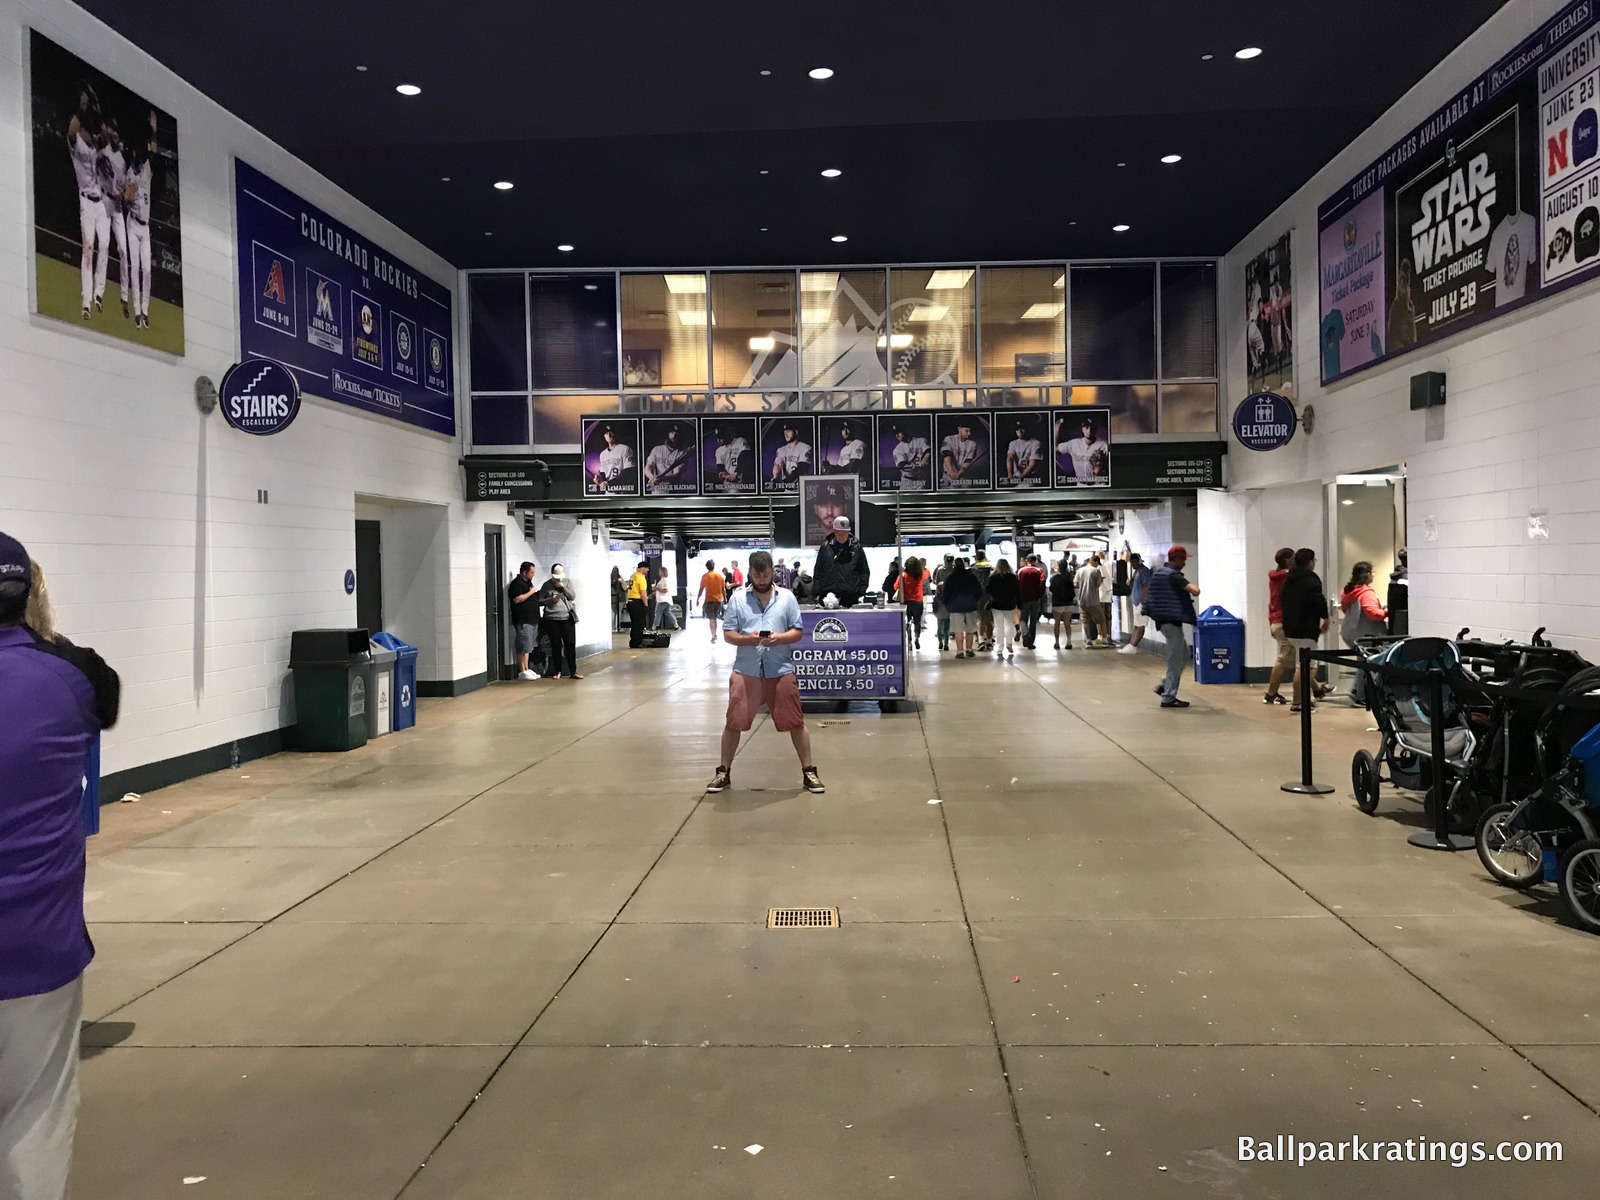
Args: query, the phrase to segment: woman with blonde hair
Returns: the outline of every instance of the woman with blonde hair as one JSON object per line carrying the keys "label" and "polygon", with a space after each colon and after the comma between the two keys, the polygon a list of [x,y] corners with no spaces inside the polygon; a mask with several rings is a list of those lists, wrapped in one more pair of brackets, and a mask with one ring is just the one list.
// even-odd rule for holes
{"label": "woman with blonde hair", "polygon": [[43,640],[53,642],[66,640],[59,638],[55,627],[55,618],[44,575],[37,561],[30,561],[30,590],[23,623]]}

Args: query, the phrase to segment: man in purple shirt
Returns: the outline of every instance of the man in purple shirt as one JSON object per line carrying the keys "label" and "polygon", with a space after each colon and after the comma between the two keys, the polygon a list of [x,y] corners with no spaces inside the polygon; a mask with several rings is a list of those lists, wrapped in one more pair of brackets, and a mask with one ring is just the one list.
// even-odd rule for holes
{"label": "man in purple shirt", "polygon": [[23,622],[31,583],[31,562],[17,540],[0,532],[0,984],[0,1196],[25,1200],[65,1200],[78,1101],[77,1079],[83,972],[94,954],[84,921],[85,835],[81,814],[84,772],[93,738],[116,721],[120,686],[116,675],[94,651],[40,638]]}

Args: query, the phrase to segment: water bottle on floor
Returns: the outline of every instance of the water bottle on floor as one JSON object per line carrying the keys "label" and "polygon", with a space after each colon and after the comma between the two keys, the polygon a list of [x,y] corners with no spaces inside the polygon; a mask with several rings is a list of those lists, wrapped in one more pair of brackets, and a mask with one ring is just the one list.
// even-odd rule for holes
{"label": "water bottle on floor", "polygon": [[230,752],[230,769],[236,770],[240,768],[241,764],[241,750],[239,741],[236,739],[232,744]]}

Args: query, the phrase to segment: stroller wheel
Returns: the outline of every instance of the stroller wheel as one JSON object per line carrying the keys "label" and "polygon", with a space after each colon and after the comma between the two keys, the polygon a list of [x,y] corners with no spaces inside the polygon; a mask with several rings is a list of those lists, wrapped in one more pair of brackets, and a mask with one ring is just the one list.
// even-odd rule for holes
{"label": "stroller wheel", "polygon": [[1478,823],[1475,840],[1478,855],[1486,870],[1498,882],[1514,888],[1529,888],[1542,880],[1542,845],[1536,833],[1512,825],[1512,817],[1518,808],[1517,804],[1501,803],[1487,809]]}
{"label": "stroller wheel", "polygon": [[1579,842],[1568,851],[1562,862],[1559,874],[1559,891],[1569,914],[1576,925],[1591,933],[1600,933],[1600,840],[1589,839]]}
{"label": "stroller wheel", "polygon": [[1368,751],[1363,749],[1356,752],[1352,761],[1352,785],[1355,799],[1359,809],[1369,815],[1375,813],[1379,803],[1380,793],[1380,782],[1375,757]]}

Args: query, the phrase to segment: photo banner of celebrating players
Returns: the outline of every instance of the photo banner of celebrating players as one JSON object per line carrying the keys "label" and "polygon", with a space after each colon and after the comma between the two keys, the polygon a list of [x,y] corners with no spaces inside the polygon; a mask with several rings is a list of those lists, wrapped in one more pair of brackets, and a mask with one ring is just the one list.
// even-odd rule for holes
{"label": "photo banner of celebrating players", "polygon": [[1272,392],[1290,399],[1295,397],[1292,306],[1292,229],[1263,249],[1245,268],[1245,322],[1249,392]]}
{"label": "photo banner of celebrating players", "polygon": [[1324,384],[1456,333],[1594,276],[1600,264],[1600,10],[1593,0],[1576,0],[1456,93],[1455,97],[1319,206],[1319,356]]}
{"label": "photo banner of celebrating players", "polygon": [[453,436],[456,428],[451,337],[453,318],[451,291],[240,160],[234,162],[241,357],[278,360],[295,371],[305,392],[435,432]]}
{"label": "photo banner of celebrating players", "polygon": [[910,410],[757,416],[733,414],[643,418],[591,413],[581,419],[585,496],[803,496],[802,484],[809,480],[836,480],[847,484],[853,497],[900,492],[1033,491],[1112,487],[1111,411],[1104,407],[1068,406],[1059,408]]}
{"label": "photo banner of celebrating players", "polygon": [[584,495],[590,497],[637,497],[640,493],[640,473],[637,459],[640,434],[640,420],[629,417],[584,417],[581,422],[584,481]]}
{"label": "photo banner of celebrating players", "polygon": [[841,517],[850,519],[852,531],[859,535],[859,509],[860,481],[856,476],[834,475],[804,476],[800,481],[801,511],[803,540],[802,546],[814,549],[834,533],[834,521]]}
{"label": "photo banner of celebrating players", "polygon": [[175,118],[34,30],[30,30],[30,54],[35,311],[44,316],[173,355],[185,353],[178,142]]}

